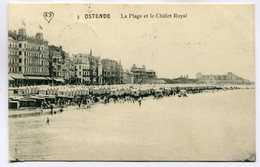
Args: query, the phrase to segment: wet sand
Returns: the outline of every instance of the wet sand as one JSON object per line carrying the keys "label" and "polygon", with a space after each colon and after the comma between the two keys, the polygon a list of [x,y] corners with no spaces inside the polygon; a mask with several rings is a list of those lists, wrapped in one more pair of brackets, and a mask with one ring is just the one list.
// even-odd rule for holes
{"label": "wet sand", "polygon": [[9,118],[10,161],[16,158],[20,160],[120,160],[164,160],[181,161],[185,160],[198,161],[235,161],[244,160],[255,152],[255,97],[254,90],[236,90],[232,91],[222,91],[215,93],[206,93],[191,95],[187,98],[182,98],[171,96],[156,100],[150,98],[142,101],[141,107],[139,107],[138,102],[133,103],[129,102],[124,103],[96,104],[90,109],[82,109],[80,110],[75,107],[68,108],[64,113],[50,116],[50,125],[46,125],[46,115],[34,117],[18,118]]}

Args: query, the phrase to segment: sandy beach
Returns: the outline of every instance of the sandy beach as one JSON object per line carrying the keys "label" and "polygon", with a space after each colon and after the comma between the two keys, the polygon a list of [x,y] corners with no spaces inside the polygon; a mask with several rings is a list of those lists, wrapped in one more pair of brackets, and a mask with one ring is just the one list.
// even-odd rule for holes
{"label": "sandy beach", "polygon": [[[255,94],[254,90],[234,90],[230,91],[210,92],[199,94],[190,95],[186,98],[181,98],[174,96],[158,99],[148,98],[143,100],[140,107],[137,102],[128,102],[122,103],[96,104],[90,109],[79,109],[76,107],[69,107],[62,114],[50,115],[43,115],[34,117],[16,118],[9,118],[9,142],[10,160],[18,159],[23,160],[69,160],[73,161],[78,160],[91,160],[134,161],[138,160],[145,161],[157,160],[170,161],[180,161],[184,160],[199,161],[243,161],[255,154]],[[50,125],[45,124],[48,116],[50,120]]]}

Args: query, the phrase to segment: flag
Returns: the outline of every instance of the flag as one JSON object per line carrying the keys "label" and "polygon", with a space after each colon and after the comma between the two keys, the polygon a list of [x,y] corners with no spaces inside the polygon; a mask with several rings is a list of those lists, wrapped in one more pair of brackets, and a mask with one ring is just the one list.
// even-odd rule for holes
{"label": "flag", "polygon": [[43,29],[41,25],[40,24],[39,27],[42,31]]}
{"label": "flag", "polygon": [[22,25],[25,26],[26,26],[26,25],[23,19],[22,20]]}

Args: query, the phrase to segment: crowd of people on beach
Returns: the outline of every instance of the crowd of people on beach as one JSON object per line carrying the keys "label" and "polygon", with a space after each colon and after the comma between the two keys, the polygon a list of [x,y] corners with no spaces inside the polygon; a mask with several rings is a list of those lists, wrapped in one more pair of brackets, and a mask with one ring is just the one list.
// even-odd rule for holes
{"label": "crowd of people on beach", "polygon": [[[102,103],[106,105],[110,103],[126,103],[124,102],[133,103],[138,103],[139,107],[141,107],[142,101],[144,97],[138,97],[124,96],[120,97],[114,96],[104,96],[100,97],[94,96],[81,96],[83,97],[78,97],[76,101],[67,101],[67,103],[65,99],[60,100],[60,98],[56,103],[52,104],[49,101],[42,104],[42,107],[46,109],[50,109],[50,113],[51,115],[59,113],[62,113],[66,107],[71,106],[77,106],[78,110],[82,111],[86,111],[83,109],[89,109],[96,103]],[[48,116],[47,118],[46,123],[48,125],[50,124],[50,120]],[[59,110],[54,110],[55,108]],[[154,97],[157,98],[159,97]]]}
{"label": "crowd of people on beach", "polygon": [[[141,108],[142,102],[144,99],[148,97],[155,99],[160,99],[167,96],[188,97],[188,94],[193,94],[205,92],[211,92],[213,93],[220,90],[226,90],[241,89],[237,87],[232,87],[229,89],[225,89],[218,87],[217,87],[205,90],[191,90],[189,91],[182,89],[171,90],[167,92],[162,90],[161,94],[157,94],[153,92],[154,93],[140,95],[140,93],[138,96],[134,95],[128,95],[130,94],[120,96],[107,94],[105,95],[86,95],[78,96],[74,97],[74,100],[69,100],[65,98],[60,98],[53,104],[50,103],[50,101],[46,102],[43,102],[42,107],[45,108],[49,108],[51,111],[51,115],[59,113],[62,113],[67,106],[77,106],[78,110],[83,111],[90,111],[89,109],[96,103],[102,103],[106,105],[110,103],[137,103]],[[47,119],[46,124],[49,125],[50,121],[49,117],[47,117]],[[54,111],[54,108],[58,108],[59,110]]]}
{"label": "crowd of people on beach", "polygon": [[141,107],[142,103],[142,100],[147,97],[151,97],[155,99],[160,99],[166,96],[172,96],[185,97],[189,96],[186,94],[191,93],[199,93],[202,91],[191,91],[187,92],[186,90],[181,90],[175,89],[177,90],[163,91],[159,92],[161,93],[155,93],[155,92],[143,94],[135,95],[126,94],[122,95],[112,95],[108,94],[100,95],[86,95],[76,96],[75,95],[74,100],[70,100],[66,99],[66,97],[57,99],[54,104],[51,104],[49,100],[48,102],[44,101],[42,104],[42,108],[50,108],[51,110],[51,114],[55,114],[57,113],[53,112],[53,108],[60,108],[63,112],[63,108],[67,106],[76,106],[77,104],[78,109],[87,109],[89,108],[96,103],[102,103],[106,105],[109,103],[123,103],[127,102],[136,103]]}
{"label": "crowd of people on beach", "polygon": [[[70,85],[62,86],[53,86],[55,87],[46,86],[45,88],[37,87],[33,87],[19,90],[16,96],[9,96],[10,102],[15,104],[19,103],[17,109],[28,108],[30,111],[39,108],[42,110],[39,114],[27,114],[30,115],[49,114],[51,115],[61,113],[66,110],[68,110],[67,106],[73,106],[77,108],[81,111],[92,111],[88,109],[90,109],[94,104],[99,103],[106,105],[110,103],[126,103],[124,102],[137,103],[141,108],[143,100],[147,98],[160,99],[169,96],[183,97],[187,97],[191,94],[194,94],[206,92],[210,92],[214,93],[220,90],[230,90],[239,89],[243,88],[242,86],[232,86],[210,85],[166,85],[119,85],[97,86],[68,86]],[[18,116],[12,115],[12,117],[21,117],[20,115]],[[245,85],[244,89],[249,89]],[[49,125],[49,119],[47,122]]]}

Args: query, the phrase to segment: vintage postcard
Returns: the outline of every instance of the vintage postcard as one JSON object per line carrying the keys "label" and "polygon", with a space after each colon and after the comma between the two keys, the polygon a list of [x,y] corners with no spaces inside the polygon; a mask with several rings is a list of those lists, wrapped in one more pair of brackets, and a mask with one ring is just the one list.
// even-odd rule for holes
{"label": "vintage postcard", "polygon": [[250,4],[95,4],[47,4],[31,4],[15,3],[8,6],[8,74],[9,158],[10,162],[31,161],[222,161],[255,161],[256,152],[255,127],[255,28],[254,5]]}

